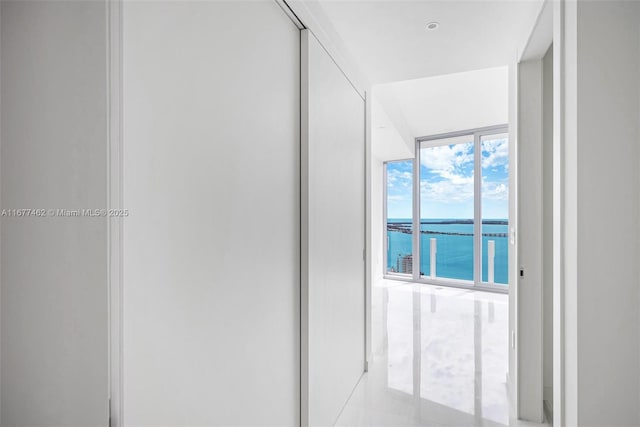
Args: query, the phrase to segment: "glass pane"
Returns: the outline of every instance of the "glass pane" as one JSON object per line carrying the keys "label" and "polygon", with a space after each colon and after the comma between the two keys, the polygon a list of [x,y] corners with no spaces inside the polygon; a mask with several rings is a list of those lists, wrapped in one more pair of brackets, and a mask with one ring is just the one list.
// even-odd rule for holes
{"label": "glass pane", "polygon": [[482,282],[508,285],[508,248],[509,182],[508,178],[509,164],[508,134],[498,134],[482,137],[481,141],[482,177],[481,196],[482,218]]}
{"label": "glass pane", "polygon": [[446,278],[473,281],[474,269],[474,148],[473,135],[444,139],[436,142],[430,141],[421,143],[420,156],[420,239],[421,257],[420,261],[421,275],[433,278]]}
{"label": "glass pane", "polygon": [[387,272],[411,274],[413,262],[412,257],[412,218],[413,208],[412,204],[413,196],[413,160],[387,162],[387,174],[386,178],[387,194],[387,222],[386,226],[387,238]]}

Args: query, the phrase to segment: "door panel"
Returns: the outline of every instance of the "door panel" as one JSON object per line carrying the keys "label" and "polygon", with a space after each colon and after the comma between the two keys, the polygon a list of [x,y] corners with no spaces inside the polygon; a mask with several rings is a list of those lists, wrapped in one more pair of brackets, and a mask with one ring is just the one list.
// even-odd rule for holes
{"label": "door panel", "polygon": [[123,11],[124,39],[124,205],[131,213],[124,223],[124,416],[127,425],[296,425],[299,421],[299,202],[300,158],[299,31],[275,2],[216,1],[162,2],[125,2]]}
{"label": "door panel", "polygon": [[474,281],[474,238],[474,189],[475,183],[474,134],[456,137],[420,143],[420,259],[420,272],[423,277]]}
{"label": "door panel", "polygon": [[303,373],[309,377],[303,378],[303,425],[332,426],[364,370],[365,343],[364,316],[365,289],[364,274],[364,249],[365,133],[365,103],[310,31],[304,29],[302,43],[303,108],[302,181],[303,203],[302,265],[303,319]]}

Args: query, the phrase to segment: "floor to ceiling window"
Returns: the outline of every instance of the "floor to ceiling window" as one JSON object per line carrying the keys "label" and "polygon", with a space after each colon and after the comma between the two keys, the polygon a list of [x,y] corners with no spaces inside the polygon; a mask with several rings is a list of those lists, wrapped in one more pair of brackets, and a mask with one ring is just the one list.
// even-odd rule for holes
{"label": "floor to ceiling window", "polygon": [[385,199],[386,255],[386,271],[388,275],[405,274],[416,280],[449,285],[505,289],[508,281],[509,165],[508,135],[506,126],[501,126],[420,138],[416,139],[416,159],[390,162],[385,163],[386,191]]}

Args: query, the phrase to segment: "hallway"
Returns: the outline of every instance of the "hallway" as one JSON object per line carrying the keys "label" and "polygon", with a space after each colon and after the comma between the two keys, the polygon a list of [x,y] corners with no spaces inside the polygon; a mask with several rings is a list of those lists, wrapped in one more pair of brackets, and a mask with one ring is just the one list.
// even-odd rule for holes
{"label": "hallway", "polygon": [[640,0],[182,0],[178,1],[74,0],[0,0],[0,427],[377,426],[595,427],[640,425]]}
{"label": "hallway", "polygon": [[508,295],[387,280],[380,280],[373,286],[373,361],[368,374],[364,375],[338,419],[337,425],[347,426],[364,425],[406,426],[420,425],[496,426],[509,424],[509,405],[506,385],[508,366]]}

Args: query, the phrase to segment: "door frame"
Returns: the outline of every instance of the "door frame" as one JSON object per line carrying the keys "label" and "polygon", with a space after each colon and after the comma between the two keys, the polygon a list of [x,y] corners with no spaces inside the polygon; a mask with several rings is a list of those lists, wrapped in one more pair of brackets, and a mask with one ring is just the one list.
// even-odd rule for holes
{"label": "door frame", "polygon": [[[104,0],[107,11],[107,45],[108,117],[108,153],[107,206],[109,210],[114,209],[119,210],[123,208],[123,186],[122,105],[122,0]],[[123,425],[123,321],[122,298],[123,270],[122,266],[123,246],[123,218],[118,215],[108,218],[107,224],[108,246],[107,250],[108,264],[108,372],[109,427],[119,427]]]}
{"label": "door frame", "polygon": [[[427,142],[427,147],[445,146],[447,142],[439,142],[445,139],[466,136],[473,136],[474,152],[474,173],[475,177],[481,177],[481,143],[484,136],[509,133],[509,124],[500,124],[490,126],[420,137],[415,138],[415,147],[413,189],[413,230],[419,230],[421,221],[420,212],[420,178],[421,144]],[[481,216],[482,210],[482,194],[481,187],[482,183],[481,179],[474,179],[474,269],[474,279],[470,281],[447,278],[432,278],[420,276],[420,269],[414,269],[412,280],[416,282],[435,285],[503,293],[509,293],[509,284],[505,285],[493,284],[482,281],[481,273],[482,257],[482,240],[481,236],[482,232]],[[421,255],[420,238],[413,237],[413,253],[419,264]],[[515,197],[515,188],[509,185],[509,200]],[[509,211],[507,220],[510,228],[512,215]],[[511,167],[508,175],[511,176]]]}
{"label": "door frame", "polygon": [[[510,328],[512,339],[510,361],[516,375],[511,379],[512,393],[516,418],[536,422],[544,422],[545,417],[543,401],[544,397],[543,347],[545,341],[543,323],[543,276],[542,272],[543,266],[543,209],[538,207],[534,216],[520,208],[525,199],[517,201],[518,225],[522,219],[527,223],[527,227],[520,227],[520,231],[533,230],[517,242],[516,251],[518,271],[523,270],[525,278],[517,274],[510,302],[514,306],[510,315]],[[543,108],[543,72],[542,59],[558,35],[558,11],[562,2],[545,1],[528,38],[512,66],[514,74],[512,100],[515,104],[512,111],[516,124],[515,128],[518,149],[516,154],[518,187],[527,187],[519,194],[526,194],[528,198],[544,197],[542,180]],[[561,235],[557,218],[560,207],[557,202],[561,194],[559,151],[561,142],[557,133],[559,122],[557,75],[557,53],[554,49],[553,140],[553,248],[554,338],[554,399],[557,403],[560,390],[556,389],[556,379],[560,372],[555,360],[560,347],[556,342],[556,326],[560,319],[555,308],[561,303],[557,292],[561,284],[558,276]],[[518,154],[521,150],[531,153],[532,149],[536,154],[533,169],[540,169],[539,179],[532,177],[532,167]],[[563,410],[559,405],[554,404],[554,418]],[[527,276],[537,280],[527,283]]]}

